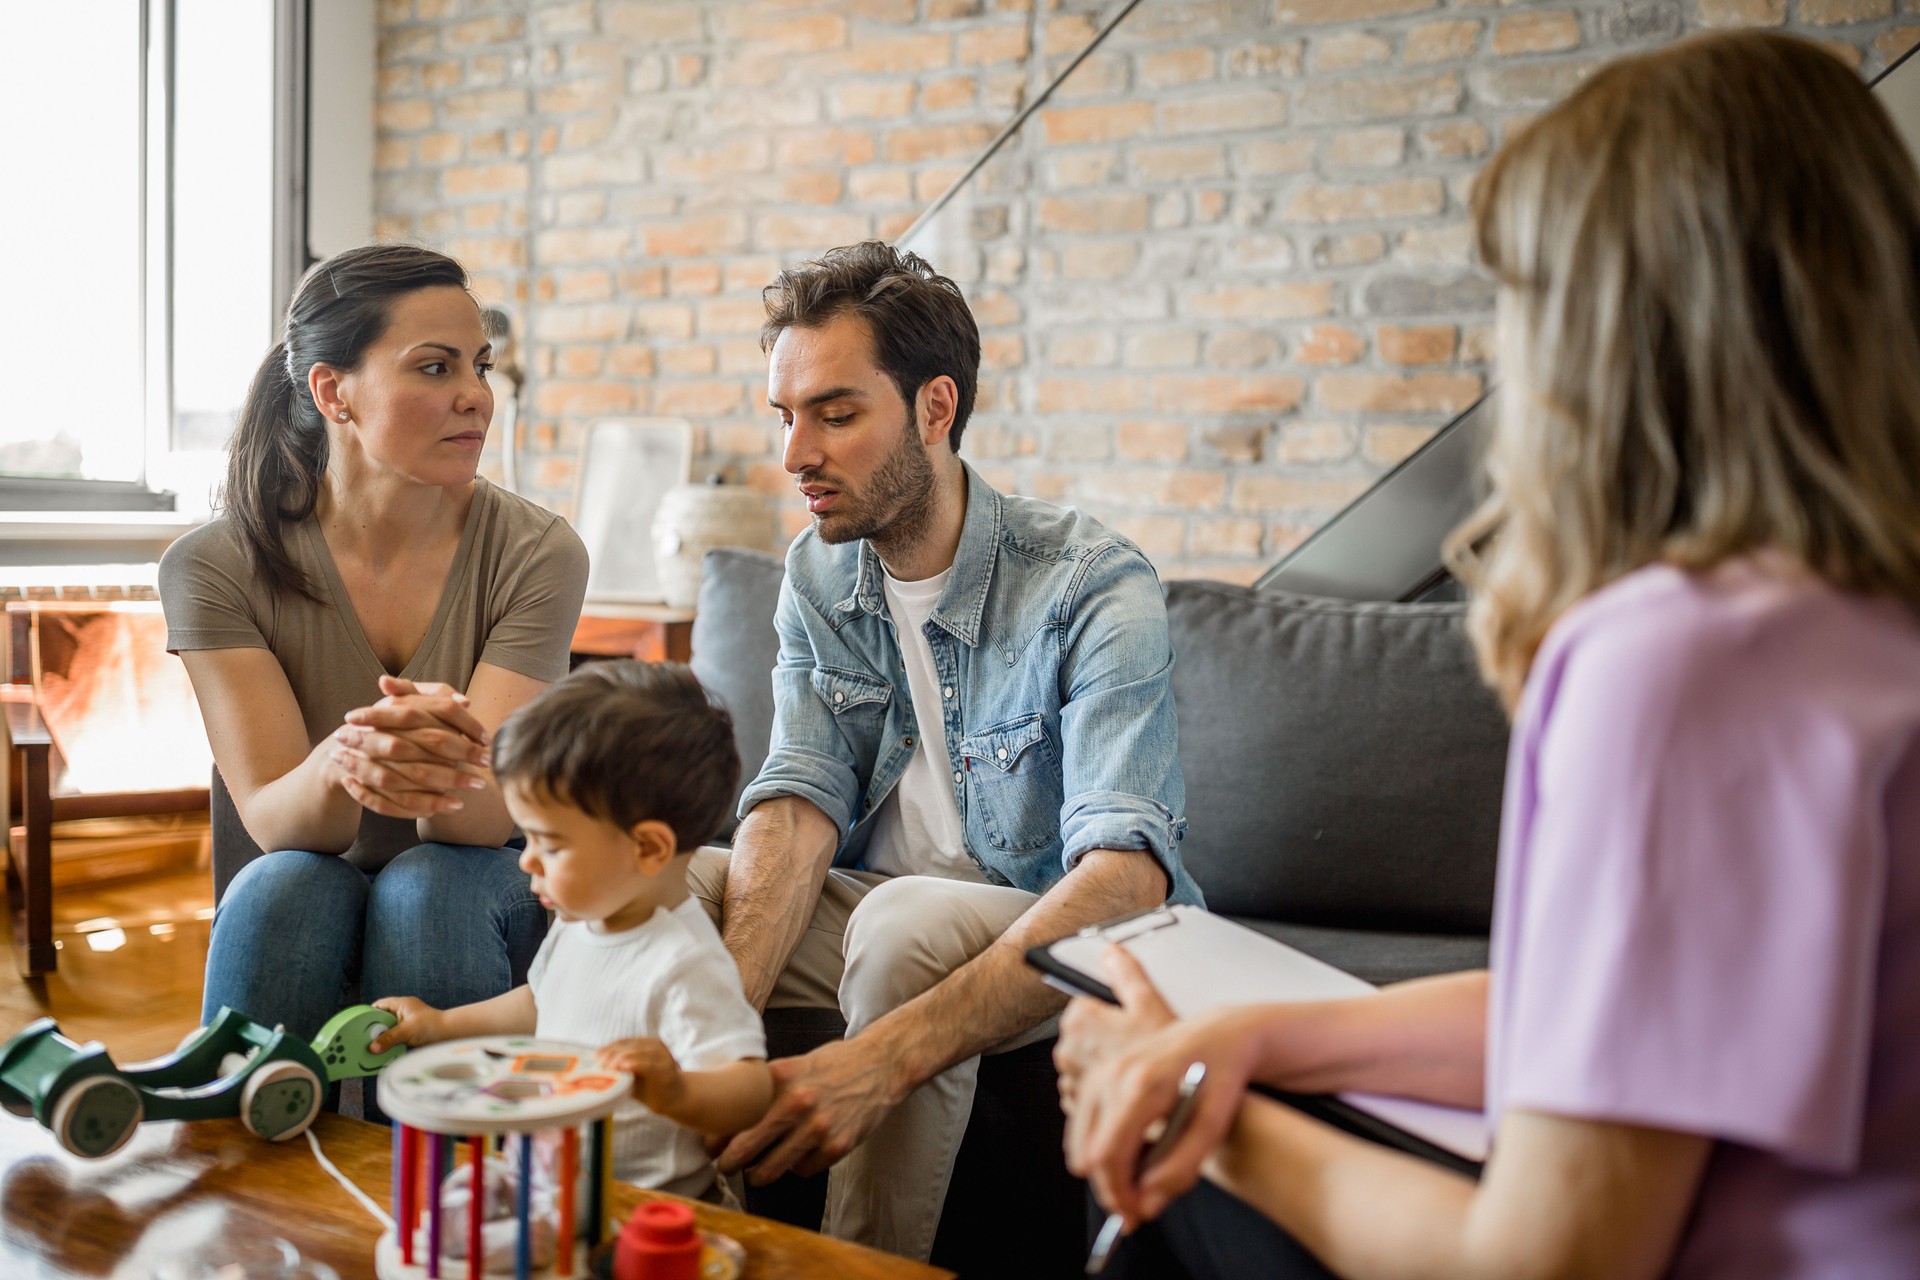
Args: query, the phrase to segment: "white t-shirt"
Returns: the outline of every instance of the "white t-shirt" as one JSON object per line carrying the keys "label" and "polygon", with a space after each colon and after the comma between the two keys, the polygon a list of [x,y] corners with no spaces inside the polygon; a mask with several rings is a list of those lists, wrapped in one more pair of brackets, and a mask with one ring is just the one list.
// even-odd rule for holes
{"label": "white t-shirt", "polygon": [[917,724],[917,742],[902,778],[874,816],[875,826],[865,858],[867,869],[889,875],[917,874],[984,883],[986,878],[965,851],[962,823],[953,794],[952,765],[946,749],[942,710],[954,692],[941,685],[924,628],[945,585],[947,573],[907,583],[885,573],[883,590],[901,652]]}
{"label": "white t-shirt", "polygon": [[[651,1036],[662,1040],[683,1070],[706,1070],[766,1054],[763,1023],[744,995],[737,967],[699,901],[690,897],[674,909],[658,909],[646,923],[615,933],[598,932],[582,921],[555,921],[531,965],[528,977],[537,1008],[537,1036],[599,1048],[618,1039]],[[640,1186],[696,1198],[706,1192],[717,1176],[699,1135],[653,1113],[631,1098],[614,1116],[614,1176]]]}

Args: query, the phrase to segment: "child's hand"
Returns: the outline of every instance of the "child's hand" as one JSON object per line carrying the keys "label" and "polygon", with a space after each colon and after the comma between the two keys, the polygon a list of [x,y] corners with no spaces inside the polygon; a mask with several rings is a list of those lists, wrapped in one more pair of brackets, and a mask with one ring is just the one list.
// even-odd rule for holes
{"label": "child's hand", "polygon": [[373,1002],[373,1007],[393,1013],[400,1019],[396,1025],[383,1031],[370,1042],[369,1050],[376,1055],[396,1045],[421,1046],[446,1038],[443,1028],[444,1013],[420,1000],[412,997],[390,997]]}
{"label": "child's hand", "polygon": [[663,1042],[656,1038],[646,1037],[621,1040],[599,1049],[597,1057],[602,1066],[631,1073],[634,1077],[634,1097],[651,1111],[672,1119],[685,1098],[685,1080],[679,1065]]}

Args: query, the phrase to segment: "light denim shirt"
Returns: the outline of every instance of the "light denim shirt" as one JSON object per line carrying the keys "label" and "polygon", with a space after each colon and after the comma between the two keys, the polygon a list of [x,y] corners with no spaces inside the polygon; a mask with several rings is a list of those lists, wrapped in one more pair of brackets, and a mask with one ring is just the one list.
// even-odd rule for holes
{"label": "light denim shirt", "polygon": [[[968,506],[956,558],[925,629],[943,696],[944,751],[969,855],[990,882],[1043,894],[1091,849],[1138,850],[1151,854],[1168,874],[1172,902],[1200,904],[1201,891],[1180,865],[1178,849],[1186,824],[1170,676],[1172,659],[1163,597],[1153,567],[1131,543],[1077,511],[998,493],[967,467]],[[884,603],[882,564],[866,540],[829,546],[808,529],[791,546],[775,620],[781,646],[773,678],[775,717],[767,762],[739,800],[741,817],[769,798],[791,794],[809,800],[836,823],[841,839],[835,865],[861,866],[875,813],[897,785],[916,747],[917,723],[898,641]]]}

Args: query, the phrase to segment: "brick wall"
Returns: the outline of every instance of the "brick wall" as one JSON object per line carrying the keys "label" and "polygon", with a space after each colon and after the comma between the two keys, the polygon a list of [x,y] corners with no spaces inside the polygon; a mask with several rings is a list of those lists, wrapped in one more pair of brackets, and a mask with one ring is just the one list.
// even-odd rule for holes
{"label": "brick wall", "polygon": [[[1606,59],[1708,27],[1758,25],[1813,35],[1868,75],[1920,39],[1920,0],[1577,0],[1535,6],[1400,0],[1146,0],[913,245],[965,285],[986,341],[980,403],[962,450],[996,486],[1086,507],[1136,539],[1166,574],[1249,579],[1481,393],[1489,376],[1491,286],[1470,267],[1464,208],[1469,181],[1492,146]],[[672,414],[696,423],[697,470],[724,470],[777,496],[789,533],[806,520],[778,463],[779,430],[764,402],[759,290],[782,264],[861,237],[895,238],[1091,37],[1105,11],[1074,0],[518,0],[381,0],[377,233],[436,244],[461,258],[530,340],[522,487],[555,509],[569,511],[583,426],[600,416]]]}

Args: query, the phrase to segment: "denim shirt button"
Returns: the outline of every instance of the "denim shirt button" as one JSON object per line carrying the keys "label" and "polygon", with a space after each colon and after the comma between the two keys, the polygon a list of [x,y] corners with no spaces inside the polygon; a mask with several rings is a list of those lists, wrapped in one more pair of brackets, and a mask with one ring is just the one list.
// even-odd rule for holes
{"label": "denim shirt button", "polygon": [[914,739],[910,737],[904,739],[904,746],[911,749],[914,745]]}
{"label": "denim shirt button", "polygon": [[1003,747],[996,750],[996,757],[1001,760],[1004,760],[1008,758],[1008,750]]}
{"label": "denim shirt button", "polygon": [[963,780],[963,776],[961,772],[957,771],[953,775],[955,784],[960,784]]}
{"label": "denim shirt button", "polygon": [[845,699],[845,692],[837,691],[833,694],[833,699],[836,704],[844,703]]}
{"label": "denim shirt button", "polygon": [[954,694],[954,689],[950,686],[946,686],[943,690],[944,697],[949,700],[953,698]]}

